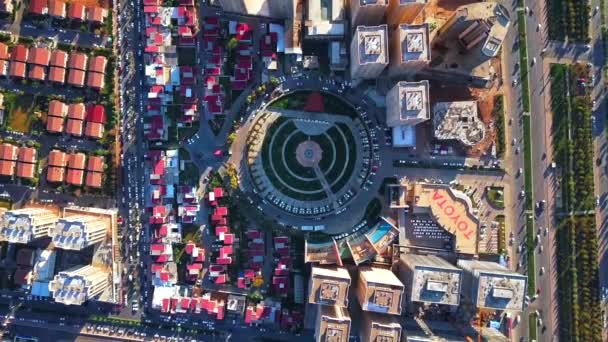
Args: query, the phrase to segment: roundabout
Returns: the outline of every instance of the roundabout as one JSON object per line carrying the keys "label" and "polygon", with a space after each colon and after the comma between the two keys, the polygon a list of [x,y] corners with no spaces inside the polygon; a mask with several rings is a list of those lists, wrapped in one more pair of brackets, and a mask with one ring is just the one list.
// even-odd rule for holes
{"label": "roundabout", "polygon": [[[353,106],[333,95],[310,91],[298,91],[279,97],[260,110],[250,125],[245,146],[246,166],[252,181],[253,191],[263,199],[262,203],[271,205],[288,215],[300,217],[314,217],[318,220],[331,213],[340,213],[347,204],[353,200],[368,175],[370,156],[368,129],[359,118]],[[331,110],[338,113],[330,113],[326,110]],[[326,105],[327,101],[331,101],[330,106]]]}

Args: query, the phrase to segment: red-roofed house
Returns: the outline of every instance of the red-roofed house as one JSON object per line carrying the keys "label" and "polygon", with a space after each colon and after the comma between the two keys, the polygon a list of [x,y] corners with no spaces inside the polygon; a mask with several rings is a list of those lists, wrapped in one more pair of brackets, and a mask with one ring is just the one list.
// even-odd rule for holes
{"label": "red-roofed house", "polygon": [[83,122],[82,120],[72,119],[68,119],[65,128],[66,133],[76,136],[82,136],[83,132]]}
{"label": "red-roofed house", "polygon": [[75,69],[69,69],[67,84],[78,87],[83,87],[84,85],[85,77],[85,73],[83,70]]}
{"label": "red-roofed house", "polygon": [[84,21],[85,17],[85,7],[82,3],[72,2],[68,8],[68,12],[67,14],[68,18],[73,20]]}
{"label": "red-roofed house", "polygon": [[221,96],[222,95],[208,95],[204,97],[204,101],[206,105],[208,112],[215,115],[219,115],[223,114],[223,100]]}
{"label": "red-roofed house", "polygon": [[97,6],[88,6],[87,8],[87,12],[86,16],[87,20],[95,24],[102,24],[107,17],[109,12],[105,9],[101,7]]}
{"label": "red-roofed house", "polygon": [[31,0],[30,3],[29,8],[29,12],[36,15],[44,15],[48,14],[48,7],[47,0]]}
{"label": "red-roofed house", "polygon": [[44,81],[46,78],[45,68],[43,66],[37,65],[30,65],[28,76],[30,79],[40,81]]}
{"label": "red-roofed house", "polygon": [[99,172],[92,172],[88,171],[86,175],[85,185],[89,187],[97,188],[101,188],[102,186],[102,182],[103,174]]}
{"label": "red-roofed house", "polygon": [[11,61],[9,65],[9,76],[19,78],[25,78],[26,74],[26,64],[22,62],[15,61]]}
{"label": "red-roofed house", "polygon": [[57,49],[56,49],[52,51],[49,64],[52,66],[55,66],[65,68],[67,65],[68,57],[68,53],[64,51]]}
{"label": "red-roofed house", "polygon": [[279,295],[284,296],[286,296],[289,290],[289,278],[284,276],[274,276],[272,282],[274,291]]}
{"label": "red-roofed house", "polygon": [[72,69],[76,69],[86,71],[87,62],[88,58],[86,54],[77,52],[73,52],[69,54],[68,64],[68,68]]}
{"label": "red-roofed house", "polygon": [[89,59],[88,67],[88,71],[96,72],[104,74],[107,64],[107,58],[104,56],[94,56]]}
{"label": "red-roofed house", "polygon": [[66,16],[66,2],[61,0],[49,0],[48,3],[48,14],[53,17],[60,19],[64,19]]}
{"label": "red-roofed house", "polygon": [[96,90],[100,90],[104,88],[105,84],[105,75],[101,73],[93,72],[89,71],[87,74],[87,86]]}
{"label": "red-roofed house", "polygon": [[48,66],[50,61],[51,56],[51,52],[48,48],[36,47],[32,47],[29,49],[29,53],[27,62],[31,64],[34,64],[44,66]]}
{"label": "red-roofed house", "polygon": [[24,45],[22,44],[18,44],[12,49],[11,56],[11,61],[16,61],[25,63],[28,60],[29,52],[28,48]]}
{"label": "red-roofed house", "polygon": [[48,80],[57,83],[61,83],[62,85],[65,81],[65,77],[66,69],[64,68],[51,66],[49,71],[49,75]]}
{"label": "red-roofed house", "polygon": [[84,171],[82,170],[72,169],[68,169],[67,173],[66,180],[67,183],[72,185],[81,186],[83,183],[84,175]]}
{"label": "red-roofed house", "polygon": [[86,106],[86,120],[90,122],[95,122],[103,124],[107,123],[106,122],[106,118],[105,107],[102,105],[96,104],[98,105],[91,105],[93,104]]}

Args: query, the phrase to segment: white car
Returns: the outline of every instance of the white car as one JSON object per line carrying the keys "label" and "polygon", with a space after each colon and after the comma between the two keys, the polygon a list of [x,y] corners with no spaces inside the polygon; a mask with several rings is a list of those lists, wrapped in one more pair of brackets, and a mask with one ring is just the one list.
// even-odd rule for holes
{"label": "white car", "polygon": [[545,269],[546,268],[542,267],[541,266],[539,274],[542,275],[545,273]]}

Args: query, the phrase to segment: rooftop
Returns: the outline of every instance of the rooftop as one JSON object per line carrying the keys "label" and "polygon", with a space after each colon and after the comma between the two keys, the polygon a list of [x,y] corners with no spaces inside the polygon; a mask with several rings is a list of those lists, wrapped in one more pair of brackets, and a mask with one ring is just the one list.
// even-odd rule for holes
{"label": "rooftop", "polygon": [[482,141],[485,136],[485,132],[486,128],[482,121],[478,117],[477,101],[456,101],[454,102],[440,102],[435,105],[433,111],[434,137],[440,140],[455,140],[460,142],[466,146],[473,146]]}
{"label": "rooftop", "polygon": [[429,37],[429,28],[427,23],[420,25],[413,25],[403,24],[399,25],[399,36],[401,44],[401,62],[404,63],[410,61],[430,61],[431,57]]}
{"label": "rooftop", "polygon": [[[387,126],[394,127],[409,124],[414,124],[431,119],[430,118],[429,82],[425,80],[418,82],[408,82],[402,81],[397,83],[388,95],[387,108]],[[397,99],[396,103],[390,101],[392,94]]]}
{"label": "rooftop", "polygon": [[387,30],[387,25],[382,25],[378,26],[357,26],[355,34],[358,44],[359,48],[359,64],[362,65],[370,63],[388,64],[388,53]]}
{"label": "rooftop", "polygon": [[462,271],[443,259],[439,257],[431,255],[422,255],[408,254],[401,257],[413,268],[413,278],[411,286],[411,301],[428,303],[432,303],[459,306],[461,279]]}
{"label": "rooftop", "polygon": [[318,243],[312,243],[305,240],[305,262],[310,263],[308,262],[323,264],[336,264],[341,266],[342,262],[337,244],[335,240],[332,240],[328,242]]}

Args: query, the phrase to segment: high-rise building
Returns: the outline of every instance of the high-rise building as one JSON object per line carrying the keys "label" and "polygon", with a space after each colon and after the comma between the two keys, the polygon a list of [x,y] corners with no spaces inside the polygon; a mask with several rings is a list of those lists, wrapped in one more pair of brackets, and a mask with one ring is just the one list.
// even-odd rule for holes
{"label": "high-rise building", "polygon": [[109,285],[109,273],[103,269],[89,265],[79,265],[64,271],[59,272],[49,284],[49,291],[56,302],[68,305],[81,305],[86,301],[102,293]]}
{"label": "high-rise building", "polygon": [[472,303],[481,309],[502,310],[516,312],[522,311],[527,287],[527,276],[514,272],[494,262],[490,262],[474,260],[459,260],[457,264],[464,270],[463,288],[469,290],[462,293],[468,296]]}
{"label": "high-rise building", "polygon": [[389,75],[392,77],[405,78],[412,77],[414,74],[428,65],[431,59],[431,50],[429,38],[429,31],[428,24],[425,23],[420,25],[413,25],[403,24],[399,25],[392,31],[391,40]]}
{"label": "high-rise building", "polygon": [[347,309],[339,306],[333,306],[319,305],[318,308],[315,330],[315,342],[349,342],[351,320]]}
{"label": "high-rise building", "polygon": [[389,270],[375,267],[359,267],[359,279],[357,289],[357,297],[363,311],[368,311],[398,315],[400,315],[402,310],[402,299],[404,287],[400,280]]}
{"label": "high-rise building", "polygon": [[390,342],[397,342],[401,341],[401,336],[402,330],[401,325],[398,320],[397,316],[380,314],[372,312],[362,311],[361,320],[359,330],[359,336],[361,341]]}
{"label": "high-rise building", "polygon": [[345,13],[344,0],[333,0],[329,1],[323,0],[307,0],[307,17],[305,23],[306,29],[305,34],[307,39],[336,39],[341,40],[344,36],[347,25],[345,18]]}
{"label": "high-rise building", "polygon": [[308,302],[312,304],[318,304],[334,306],[347,307],[348,305],[348,294],[351,281],[350,275],[346,269],[341,267],[312,267],[312,271],[309,284],[309,297]]}
{"label": "high-rise building", "polygon": [[49,229],[48,234],[52,239],[53,244],[58,248],[69,250],[80,250],[87,247],[104,241],[106,236],[110,231],[110,224],[109,220],[101,218],[97,216],[89,215],[78,215],[60,219],[57,224]]}
{"label": "high-rise building", "polygon": [[386,108],[387,116],[386,121],[388,127],[396,127],[406,125],[416,125],[430,119],[429,82],[425,80],[418,82],[407,82],[403,81],[399,82],[387,93],[386,100]]}
{"label": "high-rise building", "polygon": [[351,59],[351,77],[354,82],[364,79],[376,79],[382,72],[389,63],[388,46],[387,25],[382,25],[378,26],[358,26],[356,29],[352,38],[350,51]]}
{"label": "high-rise building", "polygon": [[35,239],[47,236],[49,228],[53,226],[59,219],[56,213],[46,208],[23,208],[25,209],[10,210],[5,212],[0,229],[0,239],[12,243],[17,243],[26,244]]}
{"label": "high-rise building", "polygon": [[224,11],[248,15],[264,16],[274,18],[286,18],[289,14],[289,10],[293,4],[294,0],[218,0]]}
{"label": "high-rise building", "polygon": [[387,13],[387,21],[390,25],[409,24],[413,23],[413,22],[424,9],[428,1],[429,0],[389,0],[389,3]]}
{"label": "high-rise building", "polygon": [[460,305],[460,295],[462,271],[447,261],[437,256],[429,255],[404,254],[398,262],[396,266],[399,279],[408,287],[409,291],[408,302],[413,302],[429,304],[437,304],[455,306]]}
{"label": "high-rise building", "polygon": [[388,7],[388,0],[351,0],[350,6],[351,10],[351,23],[353,27],[361,25],[378,25],[382,23],[386,11]]}

